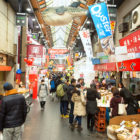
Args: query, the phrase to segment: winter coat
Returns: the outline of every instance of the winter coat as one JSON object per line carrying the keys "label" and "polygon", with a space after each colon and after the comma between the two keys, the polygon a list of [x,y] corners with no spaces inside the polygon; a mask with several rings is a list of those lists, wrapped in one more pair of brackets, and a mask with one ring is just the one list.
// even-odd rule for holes
{"label": "winter coat", "polygon": [[61,97],[61,101],[68,101],[68,94],[67,93],[68,89],[68,85],[66,84],[64,84],[63,87],[63,89],[65,93],[63,97]]}
{"label": "winter coat", "polygon": [[42,101],[46,101],[47,93],[47,85],[45,84],[40,84],[38,93],[39,97],[39,100]]}
{"label": "winter coat", "polygon": [[121,103],[122,98],[118,95],[113,97],[112,98],[110,102],[110,108],[112,108],[112,117],[117,116],[118,116],[118,104]]}
{"label": "winter coat", "polygon": [[86,114],[86,101],[85,101],[83,93],[81,91],[81,94],[79,95],[76,93],[75,92],[72,96],[72,100],[74,103],[74,113],[72,113],[76,116],[85,116]]}
{"label": "winter coat", "polygon": [[75,86],[71,85],[69,85],[68,88],[67,92],[68,96],[68,101],[70,102],[73,94],[72,93],[75,88]]}
{"label": "winter coat", "polygon": [[19,94],[18,93],[16,89],[11,89],[13,90],[9,90],[5,95],[7,95],[3,97],[0,109],[0,131],[1,131],[5,128],[12,128],[21,126],[25,121],[27,113],[27,107],[25,99],[23,95]]}
{"label": "winter coat", "polygon": [[87,102],[86,106],[87,114],[93,114],[94,115],[97,111],[97,103],[96,98],[100,99],[101,98],[100,93],[99,93],[94,89],[87,89]]}

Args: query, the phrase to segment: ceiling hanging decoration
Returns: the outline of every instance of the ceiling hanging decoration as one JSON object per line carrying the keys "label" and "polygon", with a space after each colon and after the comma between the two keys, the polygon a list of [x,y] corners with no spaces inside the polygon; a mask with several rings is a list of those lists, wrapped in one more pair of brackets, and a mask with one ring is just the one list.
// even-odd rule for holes
{"label": "ceiling hanging decoration", "polygon": [[76,21],[77,23],[82,22],[79,19],[79,17],[84,16],[88,14],[88,10],[87,9],[83,9],[80,7],[79,7],[81,3],[79,2],[75,2],[73,3],[68,7],[60,6],[62,7],[49,7],[45,9],[42,13],[43,18],[45,22],[47,25],[56,26],[60,26],[68,24],[73,21]]}

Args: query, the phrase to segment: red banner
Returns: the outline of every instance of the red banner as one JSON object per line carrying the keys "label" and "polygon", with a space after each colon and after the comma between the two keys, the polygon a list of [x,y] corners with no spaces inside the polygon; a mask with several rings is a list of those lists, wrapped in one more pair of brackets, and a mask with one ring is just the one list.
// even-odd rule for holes
{"label": "red banner", "polygon": [[125,37],[120,40],[119,39],[120,45],[121,46],[127,46],[127,49],[128,53],[139,53],[140,51],[140,30],[137,31]]}
{"label": "red banner", "polygon": [[41,45],[28,45],[27,50],[27,58],[34,58],[32,57],[41,58],[43,57],[43,46]]}
{"label": "red banner", "polygon": [[[127,60],[125,61],[119,62],[117,63],[118,67],[118,71],[140,71],[140,58],[138,59]],[[117,71],[116,63],[105,63],[107,64],[102,64],[94,65],[94,70],[97,71]]]}
{"label": "red banner", "polygon": [[102,64],[94,65],[94,70],[97,71],[116,71],[117,70],[116,67],[116,63],[105,63],[107,64]]}
{"label": "red banner", "polygon": [[125,61],[121,62],[118,62],[118,70],[121,71],[140,71],[140,59],[134,59]]}
{"label": "red banner", "polygon": [[69,52],[69,50],[67,49],[48,49],[48,54],[64,54]]}

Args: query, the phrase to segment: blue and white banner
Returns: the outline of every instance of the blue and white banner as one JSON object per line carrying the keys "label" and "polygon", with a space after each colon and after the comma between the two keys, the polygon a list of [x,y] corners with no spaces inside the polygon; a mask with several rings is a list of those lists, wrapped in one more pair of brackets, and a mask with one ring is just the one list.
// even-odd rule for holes
{"label": "blue and white banner", "polygon": [[110,25],[110,21],[108,13],[107,7],[105,3],[98,3],[100,4],[96,4],[89,6],[89,10],[94,23],[99,37],[99,39],[105,38],[112,35],[111,27]]}

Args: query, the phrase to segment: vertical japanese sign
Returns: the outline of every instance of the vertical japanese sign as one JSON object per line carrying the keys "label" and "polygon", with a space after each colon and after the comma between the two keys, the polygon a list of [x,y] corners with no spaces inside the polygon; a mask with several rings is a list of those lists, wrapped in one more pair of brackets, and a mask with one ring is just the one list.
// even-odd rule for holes
{"label": "vertical japanese sign", "polygon": [[114,54],[115,50],[113,40],[112,32],[111,28],[110,21],[108,13],[106,4],[104,3],[98,3],[100,4],[96,4],[89,6],[89,10],[94,23],[96,29],[101,43],[103,50],[106,54]]}
{"label": "vertical japanese sign", "polygon": [[90,34],[89,30],[82,30],[84,31],[79,31],[80,36],[84,47],[85,53],[86,51],[86,55],[88,58],[92,58],[93,56],[92,46],[91,43]]}

